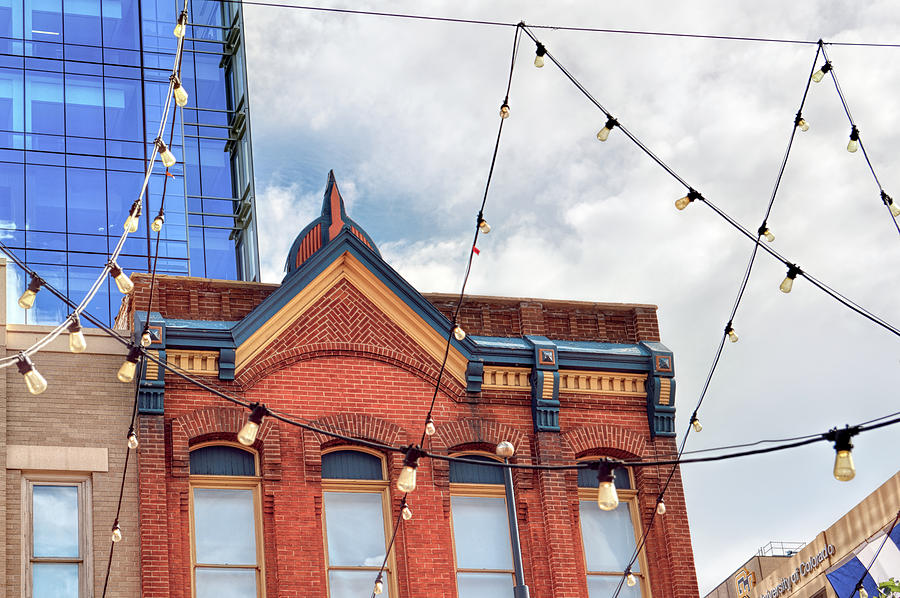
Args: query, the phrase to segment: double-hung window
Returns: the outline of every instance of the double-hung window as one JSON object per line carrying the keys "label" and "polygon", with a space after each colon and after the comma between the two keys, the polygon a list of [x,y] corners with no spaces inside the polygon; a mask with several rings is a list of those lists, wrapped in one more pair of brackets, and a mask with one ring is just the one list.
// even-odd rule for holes
{"label": "double-hung window", "polygon": [[70,481],[62,477],[57,481],[50,481],[26,478],[25,491],[25,513],[28,531],[25,544],[27,562],[26,595],[30,598],[77,598],[90,595],[92,580],[90,568],[90,482],[85,479]]}
{"label": "double-hung window", "polygon": [[[502,468],[458,462],[450,462],[451,511],[457,576],[458,598],[492,598],[511,595],[514,582],[511,546]],[[484,455],[460,454],[467,459],[485,461],[497,461]]]}
{"label": "double-hung window", "polygon": [[195,598],[255,598],[264,596],[263,560],[259,480],[255,454],[234,446],[224,445],[210,445],[194,449],[190,455],[191,481],[191,528],[192,576]]}
{"label": "double-hung window", "polygon": [[[322,455],[322,480],[328,590],[330,598],[354,598],[371,595],[380,568],[385,561],[386,549],[386,538],[390,537],[391,521],[388,490],[383,459],[379,456],[358,450],[337,449]],[[380,597],[387,598],[395,594],[392,559],[387,559],[382,580],[384,590]]]}
{"label": "double-hung window", "polygon": [[[630,470],[618,467],[615,471],[615,484],[620,502],[616,509],[609,511],[601,510],[597,504],[598,479],[596,470],[579,469],[578,476],[581,533],[586,565],[588,593],[590,598],[601,598],[614,594],[634,553],[640,530],[637,507],[636,493],[633,489]],[[643,551],[630,569],[637,582],[633,587],[623,583],[619,595],[624,598],[638,598],[649,594],[645,577],[646,563]]]}

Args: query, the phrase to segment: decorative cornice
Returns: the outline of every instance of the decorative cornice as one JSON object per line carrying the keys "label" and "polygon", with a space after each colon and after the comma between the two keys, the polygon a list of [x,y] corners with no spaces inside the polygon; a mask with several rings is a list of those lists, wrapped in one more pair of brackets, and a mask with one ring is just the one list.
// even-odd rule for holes
{"label": "decorative cornice", "polygon": [[219,372],[219,351],[195,351],[175,349],[168,349],[167,354],[168,364],[182,370],[191,375],[213,376],[217,376]]}
{"label": "decorative cornice", "polygon": [[626,374],[615,372],[602,372],[579,370],[560,370],[560,392],[580,394],[595,394],[646,397],[645,383],[647,374]]}
{"label": "decorative cornice", "polygon": [[482,389],[499,390],[508,390],[530,392],[531,385],[530,380],[531,368],[484,366],[484,381],[482,385]]}

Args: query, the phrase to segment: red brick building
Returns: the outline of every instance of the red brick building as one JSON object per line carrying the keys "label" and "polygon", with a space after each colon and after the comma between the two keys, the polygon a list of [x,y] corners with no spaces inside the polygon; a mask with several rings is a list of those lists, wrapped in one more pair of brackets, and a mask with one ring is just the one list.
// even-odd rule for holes
{"label": "red brick building", "polygon": [[[396,484],[403,454],[381,453],[265,418],[253,446],[238,445],[235,438],[250,413],[152,364],[142,373],[139,409],[139,462],[142,597],[368,597],[402,507]],[[450,329],[454,296],[420,294],[382,260],[373,240],[347,215],[334,178],[330,174],[321,215],[299,234],[289,255],[282,285],[159,276],[148,318],[159,358],[224,392],[334,432],[396,446],[418,443]],[[517,447],[513,462],[557,464],[605,456],[646,461],[674,453],[674,365],[671,353],[660,343],[654,306],[468,296],[459,319],[468,336],[452,342],[434,413],[436,432],[426,440],[426,450],[491,458],[497,443],[506,439]],[[646,467],[617,473],[621,506],[607,513],[596,508],[596,479],[571,472],[515,470],[514,478],[526,582],[534,598],[582,598],[611,595],[656,504],[666,468]],[[510,596],[513,584],[503,489],[492,468],[465,466],[425,458],[418,467],[418,487],[407,499],[415,517],[402,521],[387,566],[384,594],[396,598]],[[622,596],[695,597],[698,592],[680,475],[676,475],[665,497],[667,512],[656,522],[634,569],[638,585],[623,588]],[[149,277],[135,274],[136,290],[124,305],[117,325],[141,331],[148,315]]]}

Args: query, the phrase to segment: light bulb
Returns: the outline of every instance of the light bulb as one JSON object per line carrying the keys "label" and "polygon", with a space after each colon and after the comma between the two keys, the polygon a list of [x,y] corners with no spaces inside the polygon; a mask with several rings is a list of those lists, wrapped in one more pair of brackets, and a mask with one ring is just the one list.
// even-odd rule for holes
{"label": "light bulb", "polygon": [[32,277],[27,288],[23,293],[18,300],[18,305],[23,309],[30,309],[34,304],[37,292],[39,291],[43,283],[41,279],[36,276],[32,276]]}
{"label": "light bulb", "polygon": [[416,487],[416,466],[410,465],[404,465],[398,478],[397,485],[397,489],[402,492],[408,493],[414,491]]}
{"label": "light bulb", "polygon": [[140,200],[136,200],[131,207],[129,214],[123,226],[124,230],[129,233],[133,233],[137,232],[139,224],[139,220],[141,213],[141,205]]}
{"label": "light bulb", "polygon": [[536,56],[534,62],[534,67],[541,68],[545,65],[544,56],[546,53],[546,49],[541,43],[537,43]]}
{"label": "light bulb", "polygon": [[510,110],[508,104],[504,102],[501,106],[500,110],[500,114],[501,118],[505,119],[509,117],[510,113]]}
{"label": "light bulb", "polygon": [[896,204],[892,203],[890,206],[890,210],[892,215],[896,218],[896,217],[900,217],[900,207]]}
{"label": "light bulb", "polygon": [[734,330],[731,325],[730,325],[726,327],[726,332],[730,341],[734,343],[738,342],[739,338],[735,331]]}
{"label": "light bulb", "polygon": [[830,61],[826,61],[826,63],[818,70],[811,77],[812,81],[817,83],[821,81],[824,77],[826,73],[830,71],[832,67]]}
{"label": "light bulb", "polygon": [[163,163],[166,168],[170,168],[175,165],[177,161],[173,153],[161,142],[160,152],[159,150],[160,157]]}
{"label": "light bulb", "polygon": [[847,151],[851,153],[855,153],[859,148],[859,140],[858,129],[853,125],[850,135],[849,140],[847,147]]}
{"label": "light bulb", "polygon": [[118,524],[115,524],[112,530],[111,537],[112,542],[117,543],[122,540],[123,536],[121,529]]}
{"label": "light bulb", "polygon": [[27,388],[30,393],[36,395],[43,393],[47,388],[47,383],[43,376],[37,371],[29,357],[23,353],[19,355],[17,366],[20,373],[24,376],[24,380]]}
{"label": "light bulb", "polygon": [[700,197],[700,194],[696,191],[692,189],[689,189],[688,193],[684,196],[675,201],[675,207],[679,210],[683,210],[691,203]]}
{"label": "light bulb", "polygon": [[412,511],[409,507],[408,505],[404,504],[402,508],[401,515],[403,519],[407,521],[412,519],[413,515]]}
{"label": "light bulb", "polygon": [[109,274],[113,277],[120,292],[124,294],[128,294],[133,291],[134,285],[128,276],[126,276],[120,267],[115,262],[111,262],[109,268]]}
{"label": "light bulb", "polygon": [[606,481],[602,481],[599,485],[597,499],[599,508],[606,511],[614,510],[618,506],[619,501],[614,482]]}
{"label": "light bulb", "polygon": [[790,293],[792,289],[793,283],[794,280],[799,273],[801,273],[800,269],[796,265],[788,264],[788,271],[785,278],[782,282],[779,288],[784,293]]}
{"label": "light bulb", "polygon": [[378,595],[382,594],[384,589],[383,584],[383,583],[379,578],[379,580],[375,582],[374,588],[374,592],[377,596]]}
{"label": "light bulb", "polygon": [[805,119],[804,118],[800,118],[797,122],[797,127],[803,132],[805,132],[809,130],[809,125]]}
{"label": "light bulb", "polygon": [[149,332],[150,331],[146,331],[142,334],[140,344],[144,347],[148,347],[150,346],[152,342],[152,338]]}
{"label": "light bulb", "polygon": [[611,131],[617,124],[616,120],[611,117],[609,117],[605,125],[597,134],[597,139],[602,142],[607,140]]}
{"label": "light bulb", "polygon": [[637,581],[635,576],[631,573],[629,573],[626,578],[626,582],[627,586],[632,587],[636,585]]}
{"label": "light bulb", "polygon": [[139,442],[137,437],[133,429],[129,431],[127,438],[127,442],[128,448],[133,450],[138,448]]}
{"label": "light bulb", "polygon": [[180,108],[186,105],[188,101],[188,94],[184,88],[181,84],[177,83],[173,89],[173,95],[176,103]]}
{"label": "light bulb", "polygon": [[425,434],[428,436],[432,436],[436,433],[436,428],[432,419],[429,417],[426,423],[425,428]]}
{"label": "light bulb", "polygon": [[128,355],[118,371],[117,376],[118,380],[124,383],[128,383],[133,381],[136,371],[137,362],[140,355],[140,350],[136,347],[132,347],[129,351]]}
{"label": "light bulb", "polygon": [[268,414],[267,408],[259,403],[254,403],[247,423],[242,427],[238,434],[238,441],[245,446],[251,446],[255,441],[262,423],[263,417]]}
{"label": "light bulb", "polygon": [[691,423],[692,426],[694,431],[698,433],[702,431],[703,427],[701,423],[698,418],[695,417]]}
{"label": "light bulb", "polygon": [[485,219],[480,218],[478,222],[478,227],[481,233],[486,234],[491,233],[491,227]]}
{"label": "light bulb", "polygon": [[151,224],[151,230],[154,232],[160,232],[162,227],[164,223],[164,215],[161,211],[154,219]]}
{"label": "light bulb", "polygon": [[774,242],[775,238],[774,234],[770,230],[769,228],[765,227],[761,227],[760,231],[760,235],[764,237],[768,243]]}
{"label": "light bulb", "polygon": [[465,331],[458,325],[453,328],[453,334],[457,341],[461,341],[465,339],[466,335]]}
{"label": "light bulb", "polygon": [[864,587],[860,587],[859,590],[859,598],[868,598],[868,594]]}
{"label": "light bulb", "polygon": [[836,455],[833,472],[835,479],[839,481],[851,481],[855,476],[855,468],[850,450],[837,450]]}
{"label": "light bulb", "polygon": [[86,342],[80,322],[76,314],[68,326],[69,336],[69,350],[73,353],[80,353],[85,351],[87,347]]}
{"label": "light bulb", "polygon": [[545,64],[543,56],[539,55],[536,55],[534,62],[534,66],[538,68],[542,68]]}
{"label": "light bulb", "polygon": [[173,31],[174,36],[178,38],[183,38],[186,32],[187,16],[187,12],[183,11],[179,16],[175,27]]}
{"label": "light bulb", "polygon": [[666,507],[665,503],[661,500],[660,500],[657,505],[656,510],[657,514],[660,515],[664,515],[666,512]]}

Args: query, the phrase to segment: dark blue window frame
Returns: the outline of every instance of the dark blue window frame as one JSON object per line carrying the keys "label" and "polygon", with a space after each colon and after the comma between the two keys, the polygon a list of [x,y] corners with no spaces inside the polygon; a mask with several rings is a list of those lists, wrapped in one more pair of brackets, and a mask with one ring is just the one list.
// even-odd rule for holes
{"label": "dark blue window frame", "polygon": [[256,476],[256,463],[254,454],[236,447],[227,445],[210,445],[193,450],[190,454],[190,475],[250,476]]}

